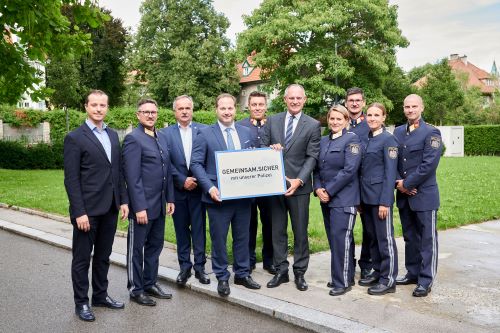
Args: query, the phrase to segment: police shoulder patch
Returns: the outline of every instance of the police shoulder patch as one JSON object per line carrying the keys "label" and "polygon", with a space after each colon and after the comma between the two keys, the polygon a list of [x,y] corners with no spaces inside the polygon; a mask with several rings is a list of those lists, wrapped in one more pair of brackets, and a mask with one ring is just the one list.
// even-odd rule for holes
{"label": "police shoulder patch", "polygon": [[349,145],[350,152],[354,155],[358,155],[360,152],[360,145],[356,143],[353,143]]}
{"label": "police shoulder patch", "polygon": [[440,147],[441,143],[441,138],[437,136],[431,136],[430,140],[430,144],[432,148],[437,149]]}
{"label": "police shoulder patch", "polygon": [[389,158],[394,159],[396,159],[398,156],[398,148],[396,147],[388,147],[388,154]]}

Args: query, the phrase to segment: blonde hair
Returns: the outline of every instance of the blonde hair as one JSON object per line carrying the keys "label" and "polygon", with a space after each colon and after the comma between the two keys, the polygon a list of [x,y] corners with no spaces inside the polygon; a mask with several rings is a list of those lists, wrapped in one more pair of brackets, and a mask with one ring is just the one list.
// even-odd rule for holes
{"label": "blonde hair", "polygon": [[336,105],[334,105],[328,110],[326,118],[328,123],[331,112],[335,111],[338,112],[343,115],[344,119],[346,120],[346,124],[345,129],[349,130],[348,129],[350,128],[349,121],[350,118],[348,110],[342,105],[338,104]]}

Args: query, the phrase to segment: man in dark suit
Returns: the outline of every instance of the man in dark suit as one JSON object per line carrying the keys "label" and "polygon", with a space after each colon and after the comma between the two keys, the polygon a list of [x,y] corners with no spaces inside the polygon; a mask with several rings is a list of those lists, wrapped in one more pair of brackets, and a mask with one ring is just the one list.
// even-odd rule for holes
{"label": "man in dark suit", "polygon": [[[369,127],[367,123],[365,114],[363,112],[366,102],[363,90],[357,87],[352,87],[347,90],[345,104],[349,113],[350,121],[350,126],[349,131],[357,134],[363,146],[366,147],[368,143],[368,135],[370,131]],[[361,212],[360,216],[362,224],[362,242],[360,258],[358,262],[361,271],[360,274],[360,279],[366,279],[370,274],[373,267],[370,252],[370,248],[372,240],[365,226],[364,216]],[[352,247],[352,252],[353,268],[356,264],[354,253],[354,247]],[[354,237],[351,238],[354,245]],[[351,279],[355,279],[353,275]]]}
{"label": "man in dark suit", "polygon": [[274,149],[282,149],[284,159],[286,176],[289,187],[284,195],[270,197],[272,212],[272,229],[274,260],[277,273],[267,285],[268,288],[278,287],[282,283],[289,281],[287,256],[288,250],[288,239],[287,230],[289,213],[294,235],[294,260],[293,269],[295,277],[295,283],[298,290],[305,291],[308,287],[304,275],[307,269],[309,260],[308,234],[309,208],[310,194],[312,190],[311,174],[316,164],[319,153],[319,144],[321,136],[320,129],[320,123],[302,112],[303,107],[307,99],[304,89],[301,85],[293,84],[286,88],[284,98],[288,110],[278,114],[268,119],[261,142],[262,146],[270,146]]}
{"label": "man in dark suit", "polygon": [[215,152],[217,151],[246,149],[251,147],[251,137],[249,129],[234,123],[236,112],[236,99],[231,94],[220,94],[216,100],[216,111],[218,122],[201,130],[194,143],[191,164],[191,169],[202,190],[202,200],[206,205],[209,218],[212,247],[212,268],[218,280],[218,293],[222,296],[230,295],[228,263],[226,244],[228,231],[231,225],[233,242],[233,269],[235,276],[234,283],[252,289],[259,289],[260,285],[253,280],[250,275],[250,266],[248,245],[251,202],[251,199],[240,199],[221,201],[218,188]]}
{"label": "man in dark suit", "polygon": [[424,110],[423,100],[419,95],[411,94],[404,99],[404,114],[409,122],[396,128],[394,134],[399,143],[398,170],[400,176],[396,183],[397,190],[396,200],[399,211],[405,243],[405,265],[407,272],[405,276],[396,279],[396,284],[400,285],[417,284],[412,296],[419,297],[426,297],[430,291],[437,272],[438,252],[437,213],[440,203],[439,191],[436,179],[436,173],[442,150],[442,143],[440,131],[435,127],[424,122],[421,115]]}
{"label": "man in dark suit", "polygon": [[124,170],[130,202],[129,226],[127,241],[128,245],[127,258],[128,287],[131,300],[141,305],[152,306],[157,304],[150,296],[162,299],[170,299],[172,295],[163,291],[157,282],[159,259],[164,243],[165,217],[174,213],[174,193],[171,167],[167,144],[164,136],[158,136],[155,130],[155,125],[158,115],[157,102],[151,99],[143,99],[138,102],[137,118],[140,124],[124,138],[123,153]]}
{"label": "man in dark suit", "polygon": [[190,257],[192,243],[193,248],[195,277],[203,284],[209,284],[210,280],[205,272],[206,256],[205,252],[206,242],[206,225],[205,206],[201,199],[201,192],[197,180],[193,175],[190,169],[190,165],[193,142],[200,131],[205,125],[193,122],[193,99],[189,96],[183,95],[175,98],[173,105],[174,115],[178,122],[158,132],[165,137],[169,146],[169,152],[172,166],[173,182],[174,180],[175,211],[173,218],[177,242],[177,252],[180,270],[176,283],[184,286],[191,275],[192,262]]}
{"label": "man in dark suit", "polygon": [[92,305],[118,309],[124,308],[124,304],[114,300],[107,294],[109,261],[117,225],[118,210],[124,220],[128,214],[128,199],[121,167],[120,145],[117,133],[105,125],[104,121],[108,108],[108,97],[103,91],[95,90],[90,92],[86,99],[85,107],[87,114],[87,119],[84,124],[68,134],[64,140],[64,182],[69,201],[69,210],[71,221],[73,225],[72,266],[72,277],[75,305],[75,311],[81,320],[88,321],[94,321],[95,317],[89,305],[88,291],[89,287],[88,275],[92,250],[94,250],[92,265]]}
{"label": "man in dark suit", "polygon": [[[250,226],[249,246],[250,256],[250,262],[251,270],[255,269],[256,261],[256,243],[259,214],[262,227],[262,236],[263,242],[262,251],[263,269],[272,274],[277,273],[273,263],[272,232],[271,209],[269,198],[265,197],[257,197],[252,200]],[[250,117],[237,122],[237,124],[247,127],[251,130],[252,142],[252,147],[260,147],[260,140],[265,129],[267,105],[267,98],[266,94],[258,91],[255,91],[249,94],[248,103]]]}

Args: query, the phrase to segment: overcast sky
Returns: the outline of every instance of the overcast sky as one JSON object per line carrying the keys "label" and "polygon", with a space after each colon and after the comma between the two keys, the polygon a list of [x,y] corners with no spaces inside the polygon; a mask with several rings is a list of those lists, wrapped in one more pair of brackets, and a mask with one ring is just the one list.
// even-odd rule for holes
{"label": "overcast sky", "polygon": [[[500,62],[500,0],[390,0],[390,4],[395,4],[399,6],[398,15],[399,27],[411,44],[408,48],[398,50],[398,64],[406,70],[429,62],[433,63],[453,53],[467,56],[470,62],[490,73],[493,60]],[[234,42],[236,34],[245,28],[241,16],[247,14],[259,6],[261,0],[213,0],[216,10],[225,14],[231,23],[227,36]],[[122,19],[125,25],[136,29],[140,20],[139,9],[141,0],[100,0],[100,5],[111,10],[113,15]]]}

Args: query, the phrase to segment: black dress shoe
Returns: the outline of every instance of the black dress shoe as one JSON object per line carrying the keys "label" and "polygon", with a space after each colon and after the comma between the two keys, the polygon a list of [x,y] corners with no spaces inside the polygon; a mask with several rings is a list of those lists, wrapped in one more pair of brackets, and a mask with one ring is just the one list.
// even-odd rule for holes
{"label": "black dress shoe", "polygon": [[82,305],[76,305],[75,308],[75,312],[81,320],[90,322],[95,321],[95,317],[94,314],[89,306],[90,305],[84,304]]}
{"label": "black dress shoe", "polygon": [[368,269],[364,268],[366,269],[361,269],[360,275],[360,279],[364,279],[368,277],[371,274],[372,270],[370,269]]}
{"label": "black dress shoe", "polygon": [[384,295],[388,293],[394,293],[396,289],[396,285],[389,287],[380,283],[376,285],[371,287],[367,289],[368,294],[373,295]]}
{"label": "black dress shoe", "polygon": [[195,271],[195,278],[199,280],[200,283],[205,284],[210,284],[210,280],[208,276],[205,271],[201,270],[202,271]]}
{"label": "black dress shoe", "polygon": [[276,267],[272,264],[270,265],[264,265],[263,268],[265,270],[269,273],[273,275],[275,275],[277,272]]}
{"label": "black dress shoe", "polygon": [[113,299],[109,296],[108,295],[105,299],[105,300],[98,302],[92,301],[92,306],[95,307],[106,307],[112,309],[123,309],[124,307],[124,303],[117,301]]}
{"label": "black dress shoe", "polygon": [[130,295],[130,299],[140,305],[149,306],[155,306],[156,304],[155,300],[152,299],[148,296],[143,293],[139,293],[141,294],[134,295]]}
{"label": "black dress shoe", "polygon": [[351,290],[353,288],[350,286],[348,287],[343,287],[345,288],[340,287],[336,287],[331,289],[329,293],[329,295],[334,296],[339,296],[344,294]]}
{"label": "black dress shoe", "polygon": [[359,280],[358,283],[360,286],[374,286],[378,283],[379,277],[374,274],[370,274],[372,275],[368,275],[366,278],[362,279]]}
{"label": "black dress shoe", "polygon": [[420,285],[418,285],[414,290],[412,295],[415,297],[424,297],[428,295],[431,291],[431,287],[429,287],[427,288]]}
{"label": "black dress shoe", "polygon": [[230,293],[230,289],[229,284],[227,280],[220,280],[219,282],[218,280],[218,285],[217,290],[219,295],[223,297],[227,297]]}
{"label": "black dress shoe", "polygon": [[162,290],[160,286],[158,284],[154,284],[152,287],[145,290],[145,294],[148,296],[149,296],[161,299],[171,299],[173,295]]}
{"label": "black dress shoe", "polygon": [[253,280],[251,276],[241,278],[237,277],[234,278],[234,283],[237,285],[241,285],[249,289],[259,289],[261,288],[260,284],[259,284]]}
{"label": "black dress shoe", "polygon": [[188,280],[191,276],[191,270],[181,270],[177,277],[176,282],[179,285],[184,286],[187,282]]}
{"label": "black dress shoe", "polygon": [[296,275],[294,281],[297,289],[301,291],[305,291],[308,289],[308,285],[306,281],[305,280],[303,275]]}
{"label": "black dress shoe", "polygon": [[270,288],[274,288],[279,286],[280,284],[289,282],[289,277],[288,272],[284,273],[282,273],[278,272],[267,284],[267,287]]}
{"label": "black dress shoe", "polygon": [[396,278],[396,285],[402,285],[417,284],[417,279],[415,278],[408,277],[408,275],[403,276],[405,277],[400,277]]}

